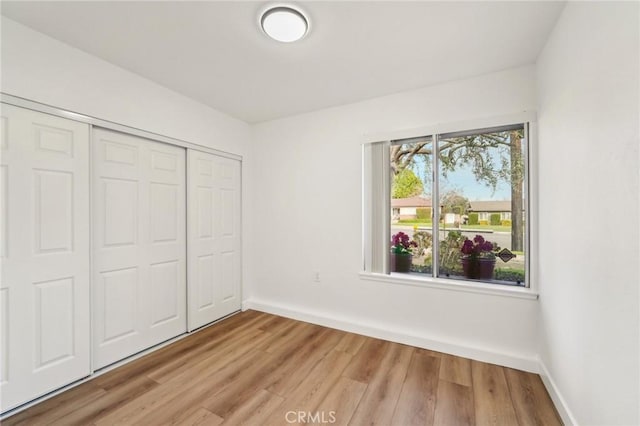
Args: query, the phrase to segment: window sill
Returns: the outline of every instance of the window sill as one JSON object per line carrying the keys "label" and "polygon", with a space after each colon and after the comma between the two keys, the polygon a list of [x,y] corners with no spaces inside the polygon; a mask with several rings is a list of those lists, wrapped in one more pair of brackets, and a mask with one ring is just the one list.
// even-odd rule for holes
{"label": "window sill", "polygon": [[439,289],[454,291],[460,291],[481,294],[495,295],[500,296],[534,300],[538,299],[538,293],[535,292],[528,288],[499,284],[478,283],[452,279],[445,279],[429,277],[418,277],[407,274],[397,273],[385,274],[365,272],[360,272],[359,275],[362,280],[376,281],[381,282]]}

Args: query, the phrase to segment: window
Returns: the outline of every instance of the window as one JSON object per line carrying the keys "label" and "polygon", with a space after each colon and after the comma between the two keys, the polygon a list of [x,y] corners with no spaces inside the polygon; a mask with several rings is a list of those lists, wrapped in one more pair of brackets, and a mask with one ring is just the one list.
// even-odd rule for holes
{"label": "window", "polygon": [[467,280],[528,287],[527,267],[528,263],[528,198],[527,123],[426,136],[365,145],[365,192],[364,197],[365,219],[365,271],[399,274],[410,274],[414,277]]}

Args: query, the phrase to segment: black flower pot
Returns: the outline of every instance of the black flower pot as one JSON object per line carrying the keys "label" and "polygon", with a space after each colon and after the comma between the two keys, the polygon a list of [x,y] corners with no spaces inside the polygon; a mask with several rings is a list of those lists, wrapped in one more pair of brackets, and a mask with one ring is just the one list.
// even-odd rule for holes
{"label": "black flower pot", "polygon": [[461,258],[463,268],[464,276],[471,279],[478,279],[489,280],[493,279],[495,263],[496,263],[495,259],[491,259],[475,258]]}
{"label": "black flower pot", "polygon": [[412,263],[412,257],[413,257],[411,253],[391,253],[390,260],[390,267],[392,272],[399,272],[406,273],[410,272]]}

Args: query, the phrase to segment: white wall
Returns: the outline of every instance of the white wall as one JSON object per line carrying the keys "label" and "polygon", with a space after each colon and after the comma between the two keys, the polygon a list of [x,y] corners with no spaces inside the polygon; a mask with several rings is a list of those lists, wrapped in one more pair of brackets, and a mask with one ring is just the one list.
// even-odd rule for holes
{"label": "white wall", "polygon": [[1,88],[4,93],[22,97],[61,108],[199,144],[242,155],[246,154],[250,137],[250,130],[247,124],[224,114],[157,84],[6,18],[2,17],[1,39],[2,55],[2,65]]}
{"label": "white wall", "polygon": [[[244,173],[250,166],[250,126],[245,123],[170,90],[155,83],[6,18],[1,18],[1,91],[5,93],[106,120],[243,156],[243,209],[247,212],[250,208],[250,189]],[[248,263],[248,254],[242,258]]]}
{"label": "white wall", "polygon": [[[536,329],[537,301],[360,280],[358,273],[362,268],[361,199],[361,135],[535,110],[535,68],[525,67],[450,83],[255,125],[253,138],[255,158],[265,159],[254,165],[251,174],[256,210],[251,212],[250,241],[253,261],[250,273],[250,301],[262,307],[279,306],[279,312],[290,310],[338,321],[342,324],[355,323],[388,331],[388,336],[409,335],[428,341],[443,342],[458,347],[476,348],[517,358],[533,359],[537,353]],[[320,283],[313,283],[313,271],[320,271]]]}
{"label": "white wall", "polygon": [[639,293],[638,207],[639,133],[639,6],[638,2],[612,3],[569,2],[538,61],[539,135],[540,144],[539,215],[540,240],[539,251],[541,357],[568,409],[579,424],[639,424]]}

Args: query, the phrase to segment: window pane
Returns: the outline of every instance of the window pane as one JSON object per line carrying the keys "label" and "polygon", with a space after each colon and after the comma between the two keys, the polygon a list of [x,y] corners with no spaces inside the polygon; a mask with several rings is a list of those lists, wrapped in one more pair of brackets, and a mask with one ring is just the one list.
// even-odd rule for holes
{"label": "window pane", "polygon": [[390,158],[392,175],[391,192],[391,226],[390,233],[392,237],[390,255],[390,272],[411,272],[432,275],[432,215],[433,211],[431,194],[432,184],[432,151],[433,147],[432,137],[414,139],[400,143],[393,143],[390,148]]}
{"label": "window pane", "polygon": [[[525,182],[526,150],[523,126],[503,131],[458,135],[438,140],[438,184],[441,209],[441,219],[439,223],[439,276],[518,285],[525,285],[525,260],[526,256],[525,237]],[[466,239],[470,240],[462,252]]]}

